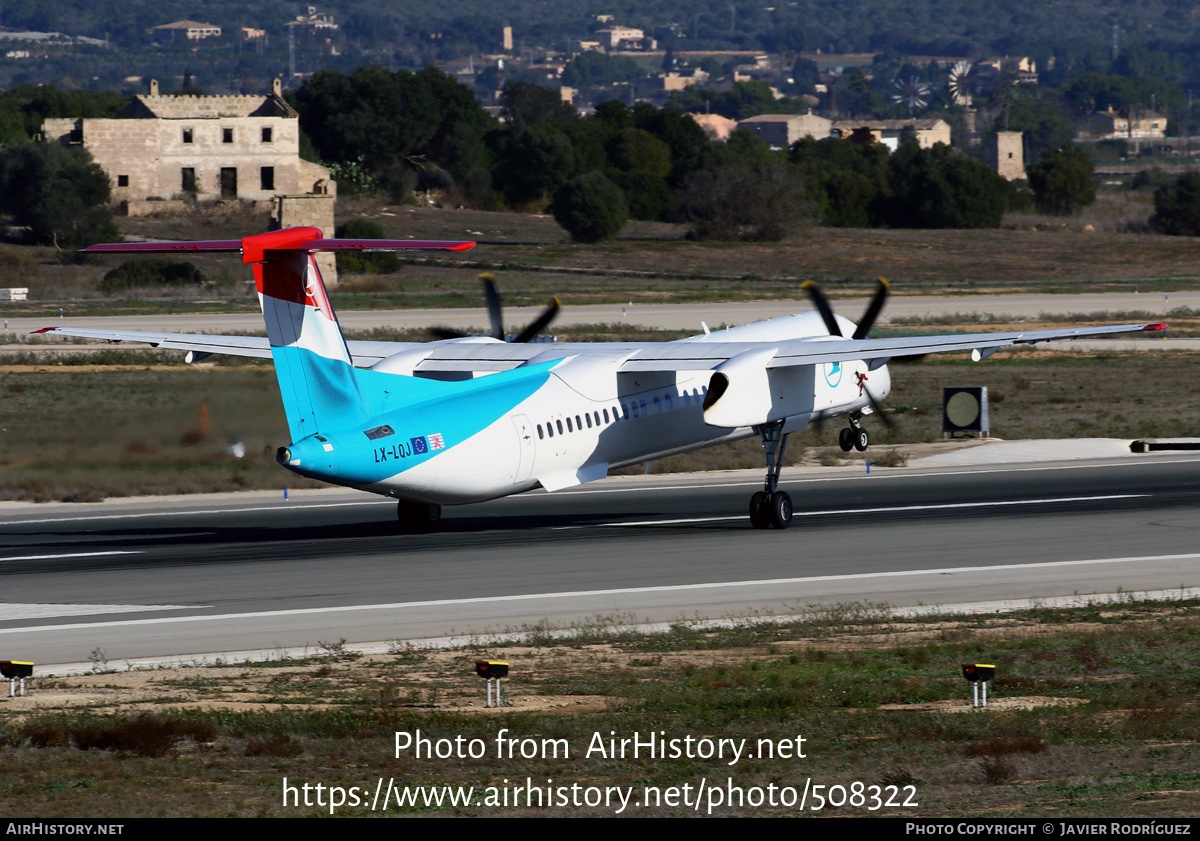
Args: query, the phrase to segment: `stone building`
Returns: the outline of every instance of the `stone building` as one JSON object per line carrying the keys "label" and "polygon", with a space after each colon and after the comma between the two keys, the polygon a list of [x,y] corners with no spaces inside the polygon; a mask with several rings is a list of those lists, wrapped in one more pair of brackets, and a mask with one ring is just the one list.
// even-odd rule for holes
{"label": "stone building", "polygon": [[991,136],[989,148],[989,162],[993,170],[1003,177],[1011,181],[1026,178],[1023,162],[1023,133],[1014,131],[997,131]]}
{"label": "stone building", "polygon": [[751,128],[773,148],[786,149],[798,140],[805,137],[811,137],[819,140],[830,136],[833,125],[832,120],[812,114],[765,114],[738,121],[738,128]]}
{"label": "stone building", "polygon": [[276,195],[318,194],[335,195],[336,187],[326,167],[300,159],[298,113],[282,98],[280,81],[275,81],[272,93],[266,96],[180,96],[159,94],[157,82],[151,81],[149,95],[139,95],[115,118],[54,118],[44,121],[44,141],[83,145],[111,180],[113,201],[133,214],[146,203],[191,198],[200,200],[225,199],[272,201]]}
{"label": "stone building", "polygon": [[894,120],[839,121],[833,124],[834,136],[839,136],[857,143],[880,143],[895,152],[905,128],[913,128],[919,146],[923,149],[930,148],[938,143],[951,144],[951,129],[949,124],[941,119],[904,119]]}

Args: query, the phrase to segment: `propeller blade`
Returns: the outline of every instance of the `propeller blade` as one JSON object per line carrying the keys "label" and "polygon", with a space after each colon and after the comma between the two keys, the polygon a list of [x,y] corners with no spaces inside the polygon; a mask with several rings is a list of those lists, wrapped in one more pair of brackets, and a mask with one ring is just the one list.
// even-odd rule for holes
{"label": "propeller blade", "polygon": [[835,318],[828,300],[818,285],[810,279],[805,281],[801,286],[808,294],[814,305],[821,315],[829,335],[842,337],[843,333]]}
{"label": "propeller blade", "polygon": [[429,334],[436,340],[443,340],[465,338],[468,334],[456,329],[443,326],[433,326],[428,329]]}
{"label": "propeller blade", "polygon": [[856,329],[852,337],[856,340],[865,339],[880,314],[888,296],[890,286],[885,278],[879,277],[876,291]]}
{"label": "propeller blade", "polygon": [[561,307],[561,303],[558,298],[554,297],[549,306],[544,310],[540,316],[531,323],[518,335],[512,341],[516,343],[526,343],[531,341],[545,329],[556,317]]}
{"label": "propeller blade", "polygon": [[484,288],[487,305],[491,338],[504,342],[505,334],[500,296],[494,281],[494,277],[489,273],[484,273],[479,276]]}

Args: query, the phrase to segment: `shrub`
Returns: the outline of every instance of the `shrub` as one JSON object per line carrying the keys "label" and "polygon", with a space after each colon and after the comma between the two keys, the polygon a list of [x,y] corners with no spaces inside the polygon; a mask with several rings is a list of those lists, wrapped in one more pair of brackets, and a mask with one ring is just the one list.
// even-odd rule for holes
{"label": "shrub", "polygon": [[204,275],[189,262],[177,262],[156,258],[135,258],[124,262],[118,267],[105,275],[100,285],[101,290],[106,294],[110,294],[136,288],[157,287],[173,287],[200,286],[204,281]]}
{"label": "shrub", "polygon": [[1093,204],[1096,198],[1093,180],[1094,167],[1086,152],[1078,146],[1068,145],[1046,149],[1036,163],[1027,168],[1027,176],[1040,212],[1058,215],[1074,215],[1084,207]]}
{"label": "shrub", "polygon": [[1173,184],[1161,187],[1154,192],[1155,212],[1150,219],[1151,227],[1162,233],[1179,236],[1200,236],[1200,173],[1189,172],[1180,176]]}
{"label": "shrub", "polygon": [[609,178],[599,171],[590,171],[568,181],[556,192],[552,208],[555,220],[578,242],[596,242],[614,238],[628,224],[629,212],[624,193]]}
{"label": "shrub", "polygon": [[[336,254],[338,274],[390,274],[398,272],[402,265],[399,257],[394,252],[349,252]],[[378,223],[365,219],[357,218],[349,220],[336,229],[336,237],[347,239],[386,239],[383,229]]]}

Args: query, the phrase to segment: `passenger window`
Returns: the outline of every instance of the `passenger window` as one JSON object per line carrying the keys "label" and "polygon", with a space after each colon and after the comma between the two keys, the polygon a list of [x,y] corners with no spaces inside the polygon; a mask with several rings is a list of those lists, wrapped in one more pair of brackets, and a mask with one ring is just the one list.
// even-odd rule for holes
{"label": "passenger window", "polygon": [[585,414],[584,417],[586,419],[587,427],[588,428],[590,429],[592,427],[592,423],[591,416]]}
{"label": "passenger window", "polygon": [[600,415],[599,411],[594,411],[593,414],[596,426],[599,427],[601,422],[600,419]]}
{"label": "passenger window", "polygon": [[631,402],[632,410],[632,415],[635,419],[639,417],[638,407],[636,402]]}
{"label": "passenger window", "polygon": [[541,424],[537,424],[537,429],[539,440],[544,439],[543,428]]}
{"label": "passenger window", "polygon": [[654,414],[659,414],[661,411],[661,403],[658,397],[653,398]]}
{"label": "passenger window", "polygon": [[644,399],[639,401],[641,411],[642,415],[647,415],[648,413],[646,404]]}
{"label": "passenger window", "polygon": [[564,432],[562,419],[556,420],[556,424],[558,432],[560,435]]}
{"label": "passenger window", "polygon": [[609,422],[609,415],[608,410],[606,407],[603,411],[603,419],[606,426]]}
{"label": "passenger window", "polygon": [[570,417],[567,417],[566,421],[567,431],[569,432],[573,432],[572,422]]}
{"label": "passenger window", "polygon": [[664,397],[666,408],[669,412],[672,408],[672,399],[670,394],[665,394]]}

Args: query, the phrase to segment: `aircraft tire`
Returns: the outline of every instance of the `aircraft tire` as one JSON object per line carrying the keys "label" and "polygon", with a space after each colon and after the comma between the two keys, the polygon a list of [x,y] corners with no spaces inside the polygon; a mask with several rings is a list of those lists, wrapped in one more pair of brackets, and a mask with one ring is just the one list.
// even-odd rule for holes
{"label": "aircraft tire", "polygon": [[441,516],[441,506],[437,504],[403,501],[399,501],[397,508],[397,518],[402,528],[406,531],[423,533],[436,530],[440,522]]}
{"label": "aircraft tire", "polygon": [[839,446],[843,452],[849,452],[854,446],[854,434],[853,430],[847,427],[839,431]]}
{"label": "aircraft tire", "polygon": [[749,516],[754,529],[765,529],[771,527],[771,510],[770,503],[771,497],[763,491],[758,491],[751,498],[749,508]]}
{"label": "aircraft tire", "polygon": [[860,428],[854,432],[853,447],[860,452],[865,451],[869,445],[869,436],[866,429]]}
{"label": "aircraft tire", "polygon": [[770,524],[777,529],[785,529],[789,527],[793,514],[793,505],[788,493],[780,491],[771,496],[767,509],[770,515]]}

